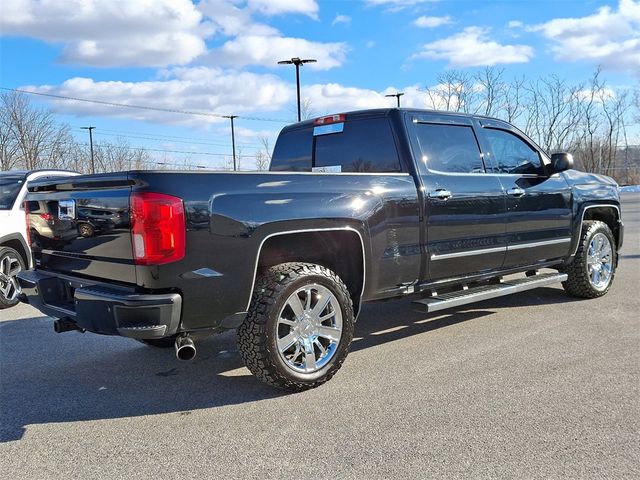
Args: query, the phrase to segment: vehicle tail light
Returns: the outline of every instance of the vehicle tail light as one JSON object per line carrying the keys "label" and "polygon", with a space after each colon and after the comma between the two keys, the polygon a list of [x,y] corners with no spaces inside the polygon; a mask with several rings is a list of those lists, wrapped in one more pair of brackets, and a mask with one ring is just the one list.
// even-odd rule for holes
{"label": "vehicle tail light", "polygon": [[46,221],[48,222],[54,220],[54,218],[53,214],[49,213],[42,213],[44,214],[40,214],[40,217]]}
{"label": "vehicle tail light", "polygon": [[158,193],[133,192],[130,197],[131,215],[131,230],[134,262],[138,265],[160,265],[180,260],[185,256],[186,226],[183,202],[181,198]]}
{"label": "vehicle tail light", "polygon": [[332,115],[318,118],[314,120],[314,124],[317,125],[326,125],[328,124],[344,122],[346,118],[346,114],[335,114],[337,115]]}

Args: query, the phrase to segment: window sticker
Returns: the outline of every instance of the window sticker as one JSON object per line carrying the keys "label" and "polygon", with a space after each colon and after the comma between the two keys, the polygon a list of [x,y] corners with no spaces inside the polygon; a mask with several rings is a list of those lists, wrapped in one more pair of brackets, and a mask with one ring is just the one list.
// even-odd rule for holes
{"label": "window sticker", "polygon": [[313,167],[311,172],[320,173],[341,173],[342,171],[342,166],[340,165],[333,165],[331,166]]}
{"label": "window sticker", "polygon": [[337,133],[342,133],[344,129],[344,122],[340,123],[336,123],[318,126],[314,127],[313,134],[315,136],[325,135]]}

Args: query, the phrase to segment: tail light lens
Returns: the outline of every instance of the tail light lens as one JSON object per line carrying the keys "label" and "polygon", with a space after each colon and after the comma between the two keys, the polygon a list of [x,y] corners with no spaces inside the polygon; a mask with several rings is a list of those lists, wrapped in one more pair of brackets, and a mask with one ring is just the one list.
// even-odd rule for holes
{"label": "tail light lens", "polygon": [[49,213],[43,213],[45,214],[40,214],[40,217],[46,221],[48,222],[54,220],[54,218],[53,214]]}
{"label": "tail light lens", "polygon": [[158,193],[133,192],[130,197],[131,215],[131,228],[134,262],[138,265],[160,265],[180,260],[185,256],[186,228],[183,202],[181,198]]}

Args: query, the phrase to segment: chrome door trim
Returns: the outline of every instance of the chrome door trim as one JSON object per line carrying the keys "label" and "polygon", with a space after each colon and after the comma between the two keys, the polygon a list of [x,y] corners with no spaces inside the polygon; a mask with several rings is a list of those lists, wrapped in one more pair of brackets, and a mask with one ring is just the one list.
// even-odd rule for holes
{"label": "chrome door trim", "polygon": [[362,270],[363,279],[362,288],[360,294],[360,299],[363,296],[366,282],[366,265],[365,244],[361,233],[357,229],[350,227],[337,227],[333,228],[307,229],[292,230],[281,232],[277,232],[270,234],[263,238],[259,246],[255,262],[253,278],[249,295],[246,311],[249,310],[257,276],[258,265],[261,252],[264,244],[269,238],[290,234],[315,232],[338,231],[350,231],[356,233],[360,240],[362,250],[363,272]]}
{"label": "chrome door trim", "polygon": [[433,260],[439,260],[462,257],[478,255],[491,253],[506,252],[507,248],[506,246],[504,247],[497,247],[482,249],[459,252],[440,254],[431,254],[430,259]]}
{"label": "chrome door trim", "polygon": [[430,258],[433,260],[439,260],[462,257],[479,255],[483,254],[503,252],[528,248],[533,248],[537,247],[571,242],[571,237],[542,241],[511,245],[503,247],[498,247],[458,252],[442,254],[432,254]]}
{"label": "chrome door trim", "polygon": [[507,249],[508,251],[515,250],[530,248],[535,248],[535,247],[551,245],[566,243],[570,243],[572,239],[571,237],[564,237],[566,238],[561,238],[549,240],[533,242],[526,243],[520,244],[508,245]]}

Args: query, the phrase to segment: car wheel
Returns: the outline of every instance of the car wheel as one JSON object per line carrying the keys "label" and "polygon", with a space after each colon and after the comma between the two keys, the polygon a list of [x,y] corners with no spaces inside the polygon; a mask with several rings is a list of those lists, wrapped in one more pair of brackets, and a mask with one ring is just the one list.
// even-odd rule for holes
{"label": "car wheel", "polygon": [[352,302],[346,286],[334,272],[322,266],[305,263],[285,263],[269,268],[256,284],[247,318],[238,329],[237,338],[240,354],[247,368],[262,381],[268,384],[293,391],[300,391],[316,387],[328,381],[338,371],[346,357],[352,340],[355,320]]}
{"label": "car wheel", "polygon": [[14,249],[9,247],[0,247],[0,310],[14,306],[19,303],[18,296],[21,290],[18,282],[17,275],[19,272],[25,269],[25,262],[21,255]]}
{"label": "car wheel", "polygon": [[91,237],[94,235],[95,231],[94,227],[92,225],[85,223],[83,223],[78,226],[78,231],[81,236],[86,238]]}
{"label": "car wheel", "polygon": [[568,274],[568,280],[562,283],[565,291],[571,295],[582,298],[595,298],[605,295],[611,286],[614,278],[616,261],[615,241],[612,232],[606,224],[600,221],[585,221],[583,225],[580,240],[576,254],[571,264],[562,270]]}

